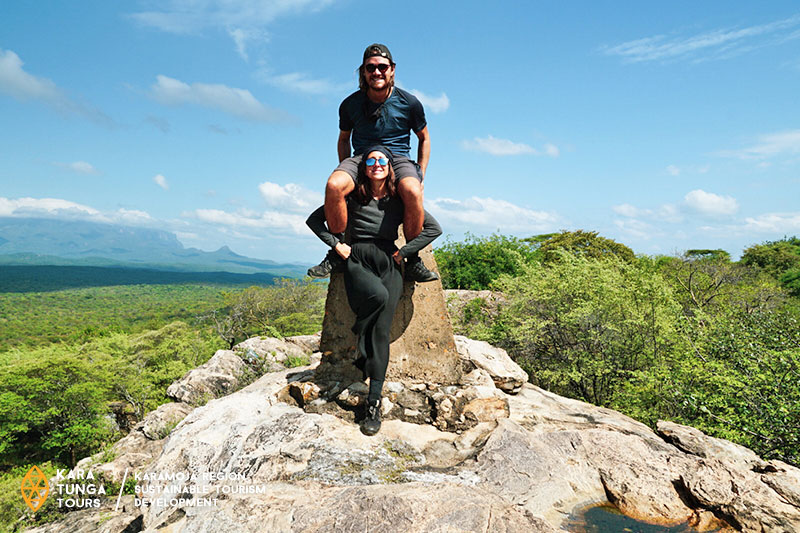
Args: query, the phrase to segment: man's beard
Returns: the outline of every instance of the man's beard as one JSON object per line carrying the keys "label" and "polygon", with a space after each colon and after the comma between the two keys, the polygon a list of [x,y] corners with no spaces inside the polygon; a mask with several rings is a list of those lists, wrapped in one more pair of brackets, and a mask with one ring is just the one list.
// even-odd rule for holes
{"label": "man's beard", "polygon": [[[380,88],[375,88],[371,82],[367,84],[369,88],[375,91],[381,91],[393,87],[394,83],[394,77],[392,76],[391,78],[387,77],[382,78],[385,82],[384,86]],[[374,80],[377,81],[381,81],[379,80]]]}

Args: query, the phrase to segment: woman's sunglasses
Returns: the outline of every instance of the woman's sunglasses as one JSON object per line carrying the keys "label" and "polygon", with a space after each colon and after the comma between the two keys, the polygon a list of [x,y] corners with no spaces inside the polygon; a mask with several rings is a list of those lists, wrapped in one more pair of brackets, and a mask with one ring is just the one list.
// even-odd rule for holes
{"label": "woman's sunglasses", "polygon": [[366,159],[365,164],[370,167],[374,166],[376,163],[381,166],[386,166],[388,163],[388,158],[383,157],[378,159],[374,158],[370,158]]}
{"label": "woman's sunglasses", "polygon": [[385,64],[381,63],[382,64],[369,64],[365,65],[365,70],[369,73],[373,73],[376,69],[380,71],[381,73],[385,73],[387,71],[390,66],[389,64]]}

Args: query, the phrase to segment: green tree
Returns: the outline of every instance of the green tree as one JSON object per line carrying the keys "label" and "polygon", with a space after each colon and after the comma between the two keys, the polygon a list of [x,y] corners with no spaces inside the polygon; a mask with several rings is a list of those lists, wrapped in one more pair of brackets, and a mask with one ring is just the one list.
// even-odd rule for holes
{"label": "green tree", "polygon": [[624,383],[642,373],[652,372],[668,354],[676,336],[675,331],[680,314],[680,307],[671,288],[654,269],[646,270],[612,255],[602,260],[559,250],[557,260],[547,267],[525,266],[520,277],[504,276],[497,284],[509,301],[498,319],[497,331],[504,331],[506,346],[514,358],[524,366],[534,382],[553,391],[600,405],[615,406],[617,393]]}
{"label": "green tree", "polygon": [[545,264],[561,260],[560,251],[567,251],[573,254],[595,259],[616,258],[631,263],[635,261],[635,255],[629,247],[610,239],[599,236],[597,232],[579,230],[575,231],[563,231],[553,235],[541,242],[539,252]]}
{"label": "green tree", "polygon": [[690,249],[685,252],[685,257],[692,260],[700,260],[726,263],[730,261],[730,255],[727,251],[720,249]]}
{"label": "green tree", "polygon": [[61,346],[40,350],[41,357],[26,358],[0,369],[0,456],[3,465],[13,464],[18,461],[34,462],[52,458],[74,466],[79,458],[93,451],[110,438],[112,432],[110,422],[104,417],[109,396],[111,377],[107,371],[110,361],[103,355],[88,359],[64,351]]}
{"label": "green tree", "polygon": [[741,260],[743,264],[762,268],[771,275],[777,278],[789,270],[793,270],[800,269],[800,240],[796,237],[785,238],[777,241],[772,241],[751,246],[744,251]]}
{"label": "green tree", "polygon": [[444,288],[451,289],[485,290],[501,275],[517,275],[524,265],[535,260],[535,251],[539,244],[515,238],[494,234],[488,237],[477,237],[468,233],[463,242],[448,242],[433,251],[441,274]]}
{"label": "green tree", "polygon": [[676,361],[668,376],[671,384],[663,398],[669,405],[662,406],[661,410],[670,412],[674,420],[694,426],[710,434],[745,445],[767,459],[775,458],[800,465],[800,322],[797,315],[784,309],[748,312],[730,307],[704,324],[691,320],[684,333],[692,337],[693,353]]}
{"label": "green tree", "polygon": [[786,295],[777,282],[753,267],[728,261],[725,256],[685,255],[658,262],[659,269],[667,280],[671,282],[679,297],[686,315],[713,314],[733,306],[749,312],[759,309],[774,308],[780,306],[784,302]]}
{"label": "green tree", "polygon": [[283,336],[315,333],[321,329],[327,286],[307,279],[303,280],[284,278],[276,281],[274,286],[265,287],[253,286],[239,292],[226,294],[226,306],[206,316],[219,336],[232,348],[237,343],[251,336],[262,335]]}

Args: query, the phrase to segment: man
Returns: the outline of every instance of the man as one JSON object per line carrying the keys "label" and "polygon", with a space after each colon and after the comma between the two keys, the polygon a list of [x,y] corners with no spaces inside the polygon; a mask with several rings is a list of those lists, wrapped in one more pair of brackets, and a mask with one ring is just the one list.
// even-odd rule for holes
{"label": "man", "polygon": [[[422,104],[411,94],[395,86],[395,64],[386,45],[374,43],[366,48],[359,70],[359,89],[344,100],[339,109],[339,133],[337,148],[340,164],[327,180],[324,209],[329,230],[335,234],[344,232],[347,225],[347,211],[345,197],[354,190],[358,166],[367,147],[378,144],[386,146],[392,151],[397,188],[405,207],[403,230],[406,240],[410,241],[420,234],[424,220],[422,183],[430,155],[430,139]],[[404,277],[410,281],[424,282],[438,279],[438,275],[425,267],[418,255],[407,257]],[[332,249],[320,264],[309,269],[308,276],[324,278],[343,263],[343,259]],[[418,136],[417,162],[410,160],[410,131]],[[354,154],[351,158],[351,137]]]}

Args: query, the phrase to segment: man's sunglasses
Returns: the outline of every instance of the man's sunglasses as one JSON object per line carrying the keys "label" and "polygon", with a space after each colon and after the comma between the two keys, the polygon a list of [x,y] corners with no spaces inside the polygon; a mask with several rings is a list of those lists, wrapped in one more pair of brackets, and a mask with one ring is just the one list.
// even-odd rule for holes
{"label": "man's sunglasses", "polygon": [[380,71],[381,73],[385,73],[391,65],[382,63],[380,64],[369,64],[365,65],[365,70],[369,73],[373,73],[376,69]]}
{"label": "man's sunglasses", "polygon": [[368,158],[365,162],[366,166],[371,167],[375,165],[376,163],[381,166],[386,166],[388,163],[388,158],[383,157],[378,159],[374,158]]}

